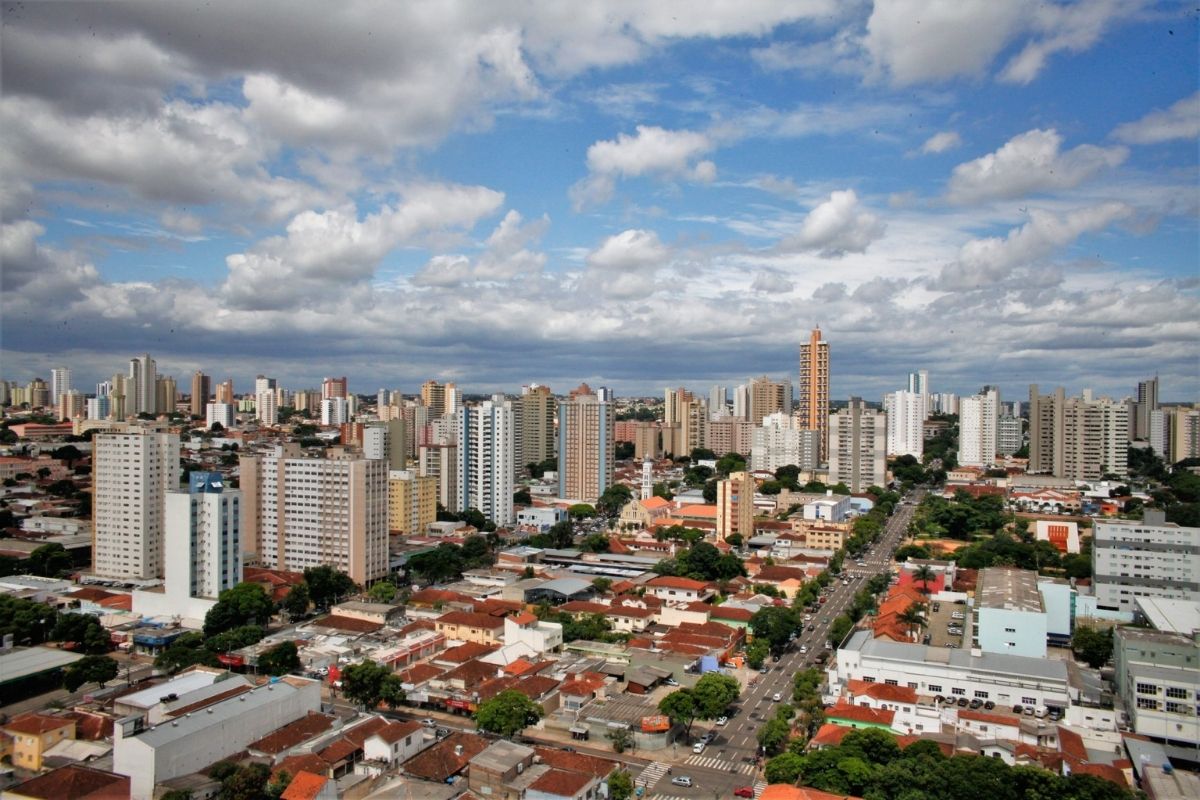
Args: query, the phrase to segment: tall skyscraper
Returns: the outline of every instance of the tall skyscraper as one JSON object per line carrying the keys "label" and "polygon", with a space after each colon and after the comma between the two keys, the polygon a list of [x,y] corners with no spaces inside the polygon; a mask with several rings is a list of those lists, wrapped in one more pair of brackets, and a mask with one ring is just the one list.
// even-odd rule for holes
{"label": "tall skyscraper", "polygon": [[513,520],[514,446],[514,429],[512,403],[497,395],[492,399],[475,406],[463,406],[458,412],[458,505],[461,510],[476,508],[489,520],[498,525],[508,524]]}
{"label": "tall skyscraper", "polygon": [[726,409],[728,405],[728,391],[726,386],[720,385],[714,385],[710,388],[709,397],[709,409],[711,414],[717,414]]}
{"label": "tall skyscraper", "polygon": [[888,449],[889,456],[911,455],[920,460],[923,453],[923,424],[926,417],[926,394],[910,390],[888,393],[884,399],[884,406],[887,417]]}
{"label": "tall skyscraper", "polygon": [[521,397],[513,403],[515,427],[516,465],[518,471],[526,469],[526,465],[539,463],[556,455],[555,415],[555,401],[549,387],[534,384],[523,387]]}
{"label": "tall skyscraper", "polygon": [[831,416],[828,436],[829,466],[829,484],[845,483],[854,493],[863,491],[873,485],[884,486],[886,481],[886,414],[869,409],[860,398],[852,397],[847,407]]}
{"label": "tall skyscraper", "polygon": [[142,413],[153,414],[158,413],[157,402],[157,383],[156,362],[147,353],[129,360],[129,390],[126,402],[126,410],[129,416],[135,416]]}
{"label": "tall skyscraper", "polygon": [[828,436],[830,413],[830,378],[829,345],[823,338],[818,326],[811,331],[809,341],[800,345],[799,354],[799,387],[796,414],[802,428],[821,431],[821,461],[828,459]]}
{"label": "tall skyscraper", "polygon": [[178,487],[180,472],[180,441],[178,435],[138,430],[133,432],[98,434],[94,440],[93,476],[93,570],[99,576],[130,580],[152,580],[163,576],[163,545],[166,493]]}
{"label": "tall skyscraper", "polygon": [[367,459],[340,448],[331,448],[328,458],[305,458],[298,445],[289,444],[262,455],[249,455],[241,457],[241,489],[244,495],[243,538],[247,547],[255,545],[260,562],[266,567],[298,571],[320,565],[331,565],[361,585],[385,576],[389,569],[388,542],[388,467],[386,461]]}
{"label": "tall skyscraper", "polygon": [[277,385],[276,379],[258,375],[255,382],[255,416],[263,425],[275,426],[278,422]]}
{"label": "tall skyscraper", "polygon": [[601,401],[586,383],[569,393],[569,399],[559,403],[558,457],[559,497],[572,499],[580,502],[595,503],[608,487],[612,485],[615,458],[614,413],[610,404]]}
{"label": "tall skyscraper", "polygon": [[443,384],[430,380],[422,384],[420,394],[422,402],[429,410],[429,417],[433,419],[447,415],[456,415],[462,403],[461,395],[454,383],[450,382]]}
{"label": "tall skyscraper", "polygon": [[204,417],[211,392],[211,377],[198,370],[193,373],[191,382],[190,405],[190,414],[194,417]]}
{"label": "tall skyscraper", "polygon": [[155,402],[158,414],[167,414],[175,412],[178,400],[178,390],[174,376],[156,376]]}
{"label": "tall skyscraper", "polygon": [[1159,381],[1157,376],[1138,383],[1137,390],[1137,395],[1131,427],[1131,440],[1147,440],[1150,435],[1150,415],[1159,409]]}
{"label": "tall skyscraper", "polygon": [[994,464],[997,448],[998,421],[1000,414],[1000,397],[999,390],[993,387],[985,387],[978,395],[961,399],[959,414],[960,437],[958,457],[959,464],[965,466],[988,467]]}
{"label": "tall skyscraper", "polygon": [[57,406],[61,397],[71,390],[71,382],[70,369],[66,367],[59,367],[51,369],[51,382],[50,387],[51,403]]}
{"label": "tall skyscraper", "polygon": [[236,401],[233,378],[229,378],[217,385],[213,402],[220,404],[236,405]]}

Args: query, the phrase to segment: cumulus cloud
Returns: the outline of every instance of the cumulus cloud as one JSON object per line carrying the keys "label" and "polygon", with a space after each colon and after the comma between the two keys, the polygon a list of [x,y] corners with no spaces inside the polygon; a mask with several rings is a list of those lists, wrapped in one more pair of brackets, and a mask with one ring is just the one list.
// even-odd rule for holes
{"label": "cumulus cloud", "polygon": [[861,207],[856,193],[852,189],[832,192],[828,199],[817,206],[807,215],[801,224],[799,233],[782,241],[779,245],[780,251],[817,251],[821,257],[830,258],[852,253],[863,253],[869,245],[883,236],[886,226],[876,215]]}
{"label": "cumulus cloud", "polygon": [[999,75],[1000,80],[1008,83],[1027,84],[1034,80],[1044,68],[1049,57],[1060,52],[1082,52],[1092,47],[1100,38],[1109,24],[1116,19],[1136,13],[1142,4],[1136,0],[1095,0],[1094,2],[1065,5],[1041,3],[1032,9],[1031,22],[1036,35],[1022,50],[1009,61]]}
{"label": "cumulus cloud", "polygon": [[3,265],[0,275],[0,288],[5,298],[8,312],[14,311],[17,305],[33,310],[43,303],[69,303],[81,297],[81,289],[98,283],[99,275],[95,267],[77,254],[45,246],[36,241],[46,232],[42,226],[29,220],[21,220],[0,226],[0,261]]}
{"label": "cumulus cloud", "polygon": [[1179,100],[1167,109],[1151,112],[1139,120],[1122,124],[1113,131],[1113,137],[1128,144],[1154,144],[1181,139],[1195,139],[1200,136],[1200,90],[1190,96]]}
{"label": "cumulus cloud", "polygon": [[661,242],[656,232],[642,229],[630,229],[606,238],[599,247],[588,254],[585,260],[587,266],[582,281],[584,291],[598,291],[611,298],[626,299],[651,294],[656,288],[656,276],[659,270],[667,266],[673,254],[670,248]]}
{"label": "cumulus cloud", "polygon": [[525,225],[519,212],[511,209],[484,243],[484,250],[477,259],[473,260],[464,255],[436,255],[412,279],[412,284],[420,286],[455,286],[482,280],[508,280],[524,274],[534,274],[541,271],[547,261],[544,253],[528,249],[529,245],[541,239],[549,225],[549,218],[544,216]]}
{"label": "cumulus cloud", "polygon": [[924,154],[938,154],[958,147],[962,144],[962,140],[959,134],[954,131],[943,131],[935,134],[927,139],[920,148],[920,152]]}
{"label": "cumulus cloud", "polygon": [[947,198],[956,203],[971,203],[1003,198],[1019,197],[1033,193],[1072,188],[1101,171],[1121,164],[1128,155],[1128,150],[1122,146],[1103,148],[1091,145],[1081,145],[1068,151],[1061,151],[1062,137],[1053,129],[1046,130],[1034,129],[1013,138],[996,151],[972,161],[958,165],[954,170],[947,188]]}
{"label": "cumulus cloud", "polygon": [[771,271],[761,271],[756,273],[751,286],[752,291],[774,294],[791,292],[795,286],[793,282],[777,272]]}
{"label": "cumulus cloud", "polygon": [[1102,230],[1116,221],[1129,218],[1134,210],[1126,204],[1113,202],[1076,210],[1064,215],[1058,215],[1042,210],[1031,210],[1029,223],[1011,230],[1005,238],[993,237],[972,240],[963,245],[956,261],[945,266],[934,284],[935,288],[953,291],[976,289],[1004,280],[1019,268],[1028,267],[1074,241],[1083,234]]}
{"label": "cumulus cloud", "polygon": [[653,175],[709,183],[716,178],[716,166],[710,160],[699,160],[701,156],[715,148],[715,144],[706,134],[687,130],[668,130],[655,126],[638,125],[634,135],[622,133],[614,140],[599,140],[588,148],[586,162],[590,174],[570,189],[573,203],[577,209],[600,204],[611,198],[617,179]]}

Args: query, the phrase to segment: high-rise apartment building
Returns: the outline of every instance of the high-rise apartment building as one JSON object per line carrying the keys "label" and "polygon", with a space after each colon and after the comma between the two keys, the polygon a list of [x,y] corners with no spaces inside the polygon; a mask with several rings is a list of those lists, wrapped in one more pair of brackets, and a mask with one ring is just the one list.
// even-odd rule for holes
{"label": "high-rise apartment building", "polygon": [[1019,451],[1023,444],[1023,420],[1018,416],[1003,414],[998,418],[997,437],[997,453],[1009,457]]}
{"label": "high-rise apartment building", "polygon": [[1145,509],[1142,521],[1096,519],[1092,550],[1093,583],[1097,604],[1103,608],[1133,611],[1136,597],[1145,597],[1200,602],[1200,550],[1196,547],[1200,539],[1200,528],[1182,526],[1165,521],[1165,514],[1161,510]]}
{"label": "high-rise apartment building", "polygon": [[208,403],[206,407],[205,427],[211,429],[216,422],[221,425],[223,429],[230,429],[236,427],[237,418],[235,406],[228,403]]}
{"label": "high-rise apartment building", "polygon": [[430,380],[422,384],[420,395],[422,403],[429,409],[429,417],[433,419],[448,415],[456,415],[461,405],[461,396],[455,384],[451,382],[443,384]]}
{"label": "high-rise apartment building", "polygon": [[1159,410],[1159,381],[1157,376],[1138,383],[1137,390],[1137,398],[1134,406],[1130,429],[1130,440],[1147,440],[1150,435],[1150,420],[1152,412]]}
{"label": "high-rise apartment building", "polygon": [[707,447],[720,457],[730,452],[737,453],[743,456],[748,456],[752,449],[755,426],[748,420],[726,415],[710,419],[708,424]]}
{"label": "high-rise apartment building", "polygon": [[204,598],[216,601],[220,593],[237,585],[242,579],[241,508],[242,493],[237,489],[228,488],[220,472],[192,472],[189,477],[189,489],[168,491],[165,496],[165,521],[164,588],[167,595],[182,598]]}
{"label": "high-rise apartment building", "polygon": [[347,378],[343,376],[339,378],[329,377],[324,378],[322,385],[322,400],[334,398],[348,398],[348,393]]}
{"label": "high-rise apartment building", "polygon": [[86,402],[86,418],[90,420],[104,420],[108,418],[111,413],[110,398],[108,395],[103,395],[93,398],[89,398]]}
{"label": "high-rise apartment building", "polygon": [[958,457],[959,464],[965,466],[989,467],[995,462],[1000,402],[999,390],[993,387],[985,387],[979,394],[960,401],[959,412],[960,435]]}
{"label": "high-rise apartment building", "polygon": [[32,380],[28,386],[27,390],[28,400],[31,409],[36,408],[51,408],[50,394],[50,390],[43,378],[37,377]]}
{"label": "high-rise apartment building", "polygon": [[432,478],[436,481],[437,501],[448,511],[455,513],[460,512],[458,486],[458,448],[456,443],[434,443],[420,446],[418,453],[418,471],[420,476]]}
{"label": "high-rise apartment building", "polygon": [[404,470],[407,464],[408,448],[406,425],[402,417],[384,422],[372,422],[365,425],[362,430],[362,445],[364,456],[371,459],[379,459],[387,462],[390,470]]}
{"label": "high-rise apartment building", "polygon": [[796,414],[802,429],[821,431],[821,461],[829,458],[827,447],[830,418],[830,373],[829,346],[818,327],[811,331],[809,341],[799,346],[799,387]]}
{"label": "high-rise apartment building", "polygon": [[782,466],[794,465],[803,470],[813,470],[820,464],[820,431],[798,429],[796,419],[781,412],[764,417],[762,425],[753,429],[750,463],[751,470],[776,472]]}
{"label": "high-rise apartment building", "polygon": [[[921,460],[923,452],[923,423],[927,417],[926,406],[927,396],[924,392],[911,390],[887,393],[884,398],[884,406],[887,417],[887,450],[890,457],[909,455]],[[910,378],[910,386],[914,385],[915,372]]]}
{"label": "high-rise apartment building", "polygon": [[1105,398],[1094,399],[1089,390],[1079,397],[1067,398],[1061,386],[1051,395],[1041,395],[1036,384],[1030,386],[1029,430],[1029,471],[1080,480],[1096,480],[1105,474],[1126,475],[1127,469],[1129,407],[1126,403]]}
{"label": "high-rise apartment building", "polygon": [[277,385],[276,379],[258,375],[255,381],[255,417],[264,425],[273,426],[278,423]]}
{"label": "high-rise apartment building", "polygon": [[722,385],[713,385],[710,389],[708,402],[710,413],[717,414],[728,408],[728,391],[726,386]]}
{"label": "high-rise apartment building", "polygon": [[331,565],[361,585],[385,577],[389,568],[388,541],[388,467],[385,461],[368,459],[340,448],[331,448],[327,458],[305,458],[298,445],[288,444],[266,454],[241,457],[241,488],[244,497],[243,538],[247,547],[255,545],[259,560],[265,567],[298,571],[321,565]]}
{"label": "high-rise apartment building", "polygon": [[907,391],[920,395],[929,395],[930,393],[927,370],[919,370],[908,374],[908,386]]}
{"label": "high-rise apartment building", "polygon": [[157,402],[157,381],[156,362],[147,353],[129,360],[129,373],[128,396],[126,400],[126,410],[129,416],[135,416],[142,413],[153,414],[158,413]]}
{"label": "high-rise apartment building", "polygon": [[778,413],[790,414],[792,410],[792,385],[790,381],[774,381],[765,376],[749,380],[747,392],[749,401],[748,418],[753,425],[757,426],[762,424],[763,418],[771,414]]}
{"label": "high-rise apartment building", "polygon": [[1194,407],[1170,406],[1151,412],[1149,442],[1152,449],[1168,464],[1174,464],[1185,459],[1200,457],[1200,408]]}
{"label": "high-rise apartment building", "polygon": [[854,493],[861,492],[873,485],[882,486],[886,485],[886,416],[883,412],[869,409],[860,398],[852,397],[846,409],[841,409],[830,417],[828,440],[829,464],[829,484],[844,483]]}
{"label": "high-rise apartment building", "polygon": [[71,382],[70,369],[66,367],[58,367],[51,370],[50,397],[51,403],[57,406],[61,397],[71,390]]}
{"label": "high-rise apartment building", "polygon": [[614,412],[610,404],[602,401],[585,383],[570,393],[569,399],[558,404],[558,451],[559,497],[594,504],[608,487],[612,486],[615,459]]}
{"label": "high-rise apartment building", "polygon": [[214,398],[214,402],[232,405],[236,404],[236,399],[233,380],[230,378],[217,385]]}
{"label": "high-rise apartment building", "polygon": [[321,425],[327,427],[343,425],[348,421],[349,417],[347,401],[346,397],[330,397],[321,401]]}
{"label": "high-rise apartment building", "polygon": [[127,580],[150,580],[162,577],[166,493],[178,488],[180,473],[180,441],[178,435],[139,430],[129,432],[97,434],[94,439],[93,474],[93,570],[99,576]]}
{"label": "high-rise apartment building", "polygon": [[754,536],[754,508],[755,482],[748,472],[732,472],[728,478],[717,482],[717,507],[716,536],[719,541],[724,541],[733,534],[739,534],[745,542]]}
{"label": "high-rise apartment building", "polygon": [[663,422],[665,426],[679,425],[686,417],[686,406],[694,400],[692,393],[681,386],[676,389],[666,389],[664,393],[664,411]]}
{"label": "high-rise apartment building", "polygon": [[555,456],[556,450],[555,415],[555,400],[548,386],[534,384],[522,387],[522,396],[513,403],[515,429],[516,463],[518,471],[523,470],[530,464],[539,463]]}
{"label": "high-rise apartment building", "polygon": [[458,507],[463,510],[476,508],[489,520],[498,525],[508,524],[513,521],[514,447],[512,402],[504,399],[502,395],[496,395],[492,399],[475,406],[462,406],[458,414]]}
{"label": "high-rise apartment building", "polygon": [[392,470],[389,474],[388,499],[388,519],[391,532],[409,535],[421,533],[427,530],[428,526],[436,520],[438,480],[433,477],[423,477],[410,470]]}
{"label": "high-rise apartment building", "polygon": [[190,406],[190,414],[194,417],[204,417],[211,392],[211,377],[198,370],[193,375],[191,381]]}
{"label": "high-rise apartment building", "polygon": [[85,416],[87,398],[77,390],[69,390],[60,396],[56,406],[56,415],[59,420],[68,421]]}
{"label": "high-rise apartment building", "polygon": [[158,414],[167,414],[175,412],[178,400],[178,390],[176,381],[172,376],[156,376],[155,385],[155,403]]}

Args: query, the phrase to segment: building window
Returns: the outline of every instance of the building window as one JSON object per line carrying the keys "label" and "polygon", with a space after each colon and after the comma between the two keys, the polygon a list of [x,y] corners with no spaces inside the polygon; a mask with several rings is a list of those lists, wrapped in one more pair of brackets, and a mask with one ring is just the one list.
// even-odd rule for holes
{"label": "building window", "polygon": [[943,690],[941,685],[929,684],[928,689],[933,692],[939,693]]}
{"label": "building window", "polygon": [[918,684],[915,682],[909,682],[906,684],[907,688],[914,689],[914,690],[918,688]]}
{"label": "building window", "polygon": [[1021,700],[1022,704],[1027,705],[1035,705],[1037,700],[1033,697],[1022,697]]}
{"label": "building window", "polygon": [[1158,709],[1158,701],[1150,698],[1143,698],[1139,697],[1137,700],[1137,707],[1145,709]]}
{"label": "building window", "polygon": [[863,681],[867,683],[874,683],[876,679],[874,677],[868,676],[864,676]]}
{"label": "building window", "polygon": [[1183,703],[1168,702],[1166,704],[1166,711],[1170,713],[1187,714],[1189,713],[1188,705]]}
{"label": "building window", "polygon": [[1188,697],[1188,691],[1186,688],[1176,687],[1166,687],[1166,697],[1173,698],[1183,699]]}
{"label": "building window", "polygon": [[1156,695],[1158,692],[1158,686],[1152,684],[1136,683],[1136,692],[1139,694],[1145,694]]}
{"label": "building window", "polygon": [[965,695],[965,689],[956,687],[951,689],[951,693],[954,695]]}
{"label": "building window", "polygon": [[977,690],[973,693],[975,698],[986,699],[989,697],[989,692]]}
{"label": "building window", "polygon": [[885,682],[886,685],[890,685],[894,686],[898,685],[898,681],[893,679],[886,679]]}

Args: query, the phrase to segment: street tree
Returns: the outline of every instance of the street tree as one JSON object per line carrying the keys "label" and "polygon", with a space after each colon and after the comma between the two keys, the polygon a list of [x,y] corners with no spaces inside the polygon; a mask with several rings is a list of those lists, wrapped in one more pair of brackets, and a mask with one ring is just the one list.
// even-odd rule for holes
{"label": "street tree", "polygon": [[296,646],[293,642],[285,641],[266,651],[258,658],[258,670],[263,673],[275,676],[297,671],[301,668],[301,664]]}
{"label": "street tree", "polygon": [[270,620],[274,607],[271,599],[261,585],[249,582],[243,582],[220,593],[218,601],[206,614],[204,625],[205,636],[211,636],[248,624],[266,625]]}
{"label": "street tree", "polygon": [[367,709],[374,709],[382,702],[386,702],[393,707],[403,701],[402,679],[386,668],[370,660],[363,661],[347,667],[342,671],[342,688],[347,698],[362,705]]}
{"label": "street tree", "polygon": [[537,722],[544,713],[542,707],[517,690],[508,689],[481,703],[476,710],[475,717],[477,724],[480,729],[508,738],[512,737],[529,725]]}
{"label": "street tree", "polygon": [[623,770],[611,774],[608,779],[608,794],[609,800],[630,800],[633,794],[633,780],[629,773]]}
{"label": "street tree", "polygon": [[332,604],[337,602],[342,598],[354,593],[358,588],[352,579],[328,565],[321,565],[304,570],[304,579],[308,587],[310,596],[314,605],[322,609],[327,608]]}
{"label": "street tree", "polygon": [[605,735],[612,743],[613,752],[620,754],[633,747],[634,741],[634,735],[628,728],[622,727],[616,727]]}
{"label": "street tree", "polygon": [[308,613],[311,601],[307,582],[302,581],[291,587],[281,604],[282,609],[293,619],[301,618]]}
{"label": "street tree", "polygon": [[757,611],[751,618],[749,624],[756,640],[764,640],[774,652],[781,652],[788,643],[792,634],[798,630],[802,623],[802,618],[794,609],[778,606],[768,606]]}
{"label": "street tree", "polygon": [[63,679],[63,685],[69,691],[73,692],[85,683],[95,682],[102,688],[109,681],[117,677],[119,670],[117,662],[108,656],[100,655],[89,655],[71,664],[64,670]]}
{"label": "street tree", "polygon": [[389,581],[384,580],[378,582],[371,586],[367,593],[369,599],[375,603],[388,604],[392,602],[396,594],[396,586]]}
{"label": "street tree", "polygon": [[760,727],[757,733],[757,741],[768,756],[776,755],[784,749],[790,737],[790,727],[787,722],[776,717]]}
{"label": "street tree", "polygon": [[660,700],[658,707],[659,711],[671,718],[673,722],[684,725],[685,737],[689,737],[691,726],[697,716],[697,705],[691,689],[682,688],[668,694]]}
{"label": "street tree", "polygon": [[697,718],[709,720],[717,718],[725,714],[731,704],[735,702],[740,692],[740,683],[733,677],[717,672],[708,672],[701,677],[691,690],[695,705]]}

